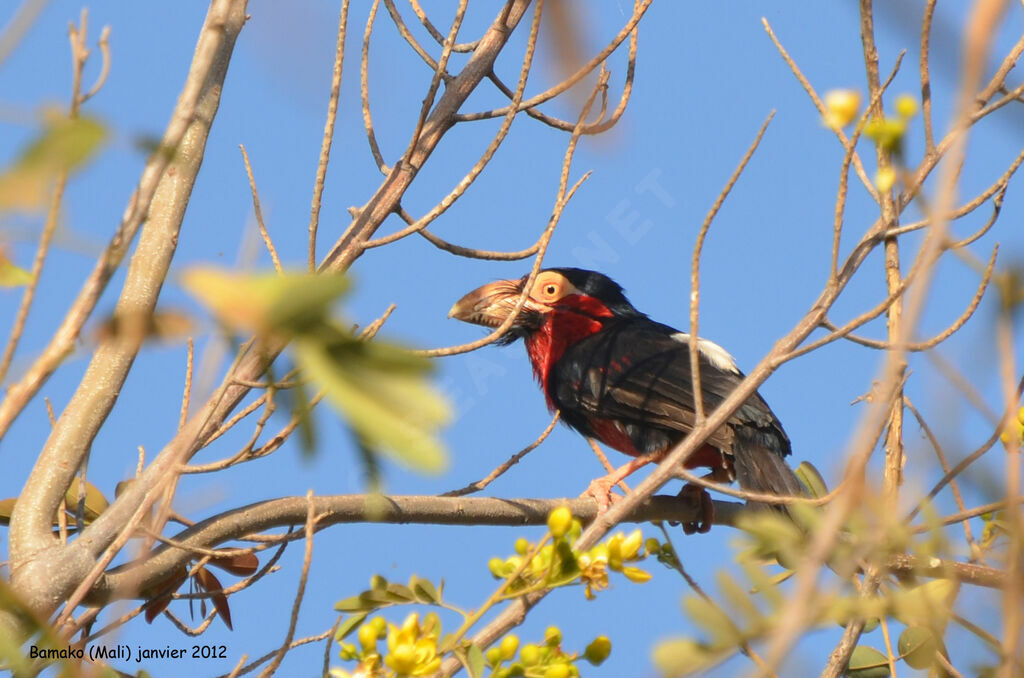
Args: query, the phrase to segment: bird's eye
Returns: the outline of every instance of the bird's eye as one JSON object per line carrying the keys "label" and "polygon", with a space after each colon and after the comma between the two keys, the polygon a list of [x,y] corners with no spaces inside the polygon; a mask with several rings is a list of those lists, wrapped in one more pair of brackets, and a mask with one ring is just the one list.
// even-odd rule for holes
{"label": "bird's eye", "polygon": [[549,296],[554,296],[557,292],[557,286],[553,284],[549,284],[544,287],[544,293]]}

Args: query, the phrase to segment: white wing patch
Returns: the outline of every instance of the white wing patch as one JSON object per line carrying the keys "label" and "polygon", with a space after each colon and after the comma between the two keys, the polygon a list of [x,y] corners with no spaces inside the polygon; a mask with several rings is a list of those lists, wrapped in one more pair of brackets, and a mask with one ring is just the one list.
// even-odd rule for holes
{"label": "white wing patch", "polygon": [[[735,360],[726,350],[717,344],[707,339],[697,338],[697,344],[698,350],[711,364],[720,369],[735,373],[739,373]],[[690,339],[690,334],[683,332],[678,332],[671,335],[672,338],[682,343],[688,344]]]}

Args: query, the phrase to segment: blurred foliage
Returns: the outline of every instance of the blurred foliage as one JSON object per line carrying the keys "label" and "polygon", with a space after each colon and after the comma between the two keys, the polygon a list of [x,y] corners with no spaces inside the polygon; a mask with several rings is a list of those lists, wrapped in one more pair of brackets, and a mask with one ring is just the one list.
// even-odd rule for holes
{"label": "blurred foliage", "polygon": [[[915,531],[879,498],[863,501],[848,519],[824,563],[837,574],[839,583],[833,588],[818,588],[804,613],[809,627],[824,627],[836,622],[844,626],[856,620],[866,620],[865,634],[873,630],[880,618],[904,626],[899,638],[899,654],[893,658],[915,668],[934,668],[938,652],[946,652],[941,641],[960,587],[953,579],[933,579],[919,584],[914,576],[884,581],[876,595],[867,595],[849,583],[856,573],[872,569],[885,573],[885,565],[893,554],[906,553],[916,555],[924,568],[935,557],[946,554],[947,546],[937,520],[925,509],[926,531]],[[664,676],[689,676],[719,663],[740,651],[742,645],[768,638],[779,625],[789,596],[780,584],[802,563],[819,528],[823,513],[805,504],[792,505],[792,518],[773,511],[753,512],[743,517],[739,525],[745,534],[738,542],[737,564],[744,577],[722,570],[717,573],[718,597],[687,596],[683,602],[684,613],[702,633],[701,638],[677,638],[662,643],[655,648],[654,660]],[[865,644],[855,648],[846,675],[861,678],[890,675],[889,657]]]}
{"label": "blurred foliage", "polygon": [[[377,340],[365,341],[355,336],[347,324],[331,316],[332,306],[349,288],[348,280],[340,276],[307,274],[259,275],[232,273],[210,268],[193,268],[183,275],[183,286],[208,307],[229,330],[256,334],[272,340],[290,342],[292,353],[305,378],[318,389],[322,389],[330,403],[347,422],[362,447],[383,452],[419,471],[437,473],[447,466],[447,455],[436,433],[450,418],[450,406],[427,382],[433,363],[395,344]],[[302,391],[296,407],[308,445],[313,441],[307,395]]]}
{"label": "blurred foliage", "polygon": [[106,127],[96,119],[85,117],[73,117],[51,111],[43,114],[43,128],[20,152],[14,163],[0,174],[0,210],[37,211],[45,207],[50,188],[58,175],[79,169],[96,154],[107,137]]}
{"label": "blurred foliage", "polygon": [[0,249],[0,287],[16,287],[26,285],[32,281],[32,276],[29,272],[13,263],[9,258],[6,252]]}

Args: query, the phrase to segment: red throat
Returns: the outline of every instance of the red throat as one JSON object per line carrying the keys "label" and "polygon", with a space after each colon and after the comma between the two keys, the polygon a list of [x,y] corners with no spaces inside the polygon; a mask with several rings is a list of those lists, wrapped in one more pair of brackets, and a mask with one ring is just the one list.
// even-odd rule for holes
{"label": "red throat", "polygon": [[551,370],[568,348],[577,342],[603,329],[603,323],[601,319],[613,317],[612,312],[601,302],[593,297],[574,295],[562,299],[554,309],[545,315],[543,325],[525,339],[526,348],[536,377],[542,386],[550,411],[555,409],[548,387],[548,380]]}

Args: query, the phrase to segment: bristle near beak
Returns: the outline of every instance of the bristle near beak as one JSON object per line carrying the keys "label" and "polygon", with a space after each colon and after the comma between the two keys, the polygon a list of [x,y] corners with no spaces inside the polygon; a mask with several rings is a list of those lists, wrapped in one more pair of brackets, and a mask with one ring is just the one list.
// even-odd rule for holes
{"label": "bristle near beak", "polygon": [[521,280],[498,280],[482,286],[468,293],[453,305],[448,314],[448,318],[453,318],[469,323],[492,327],[498,327],[505,321],[514,308],[521,292]]}

